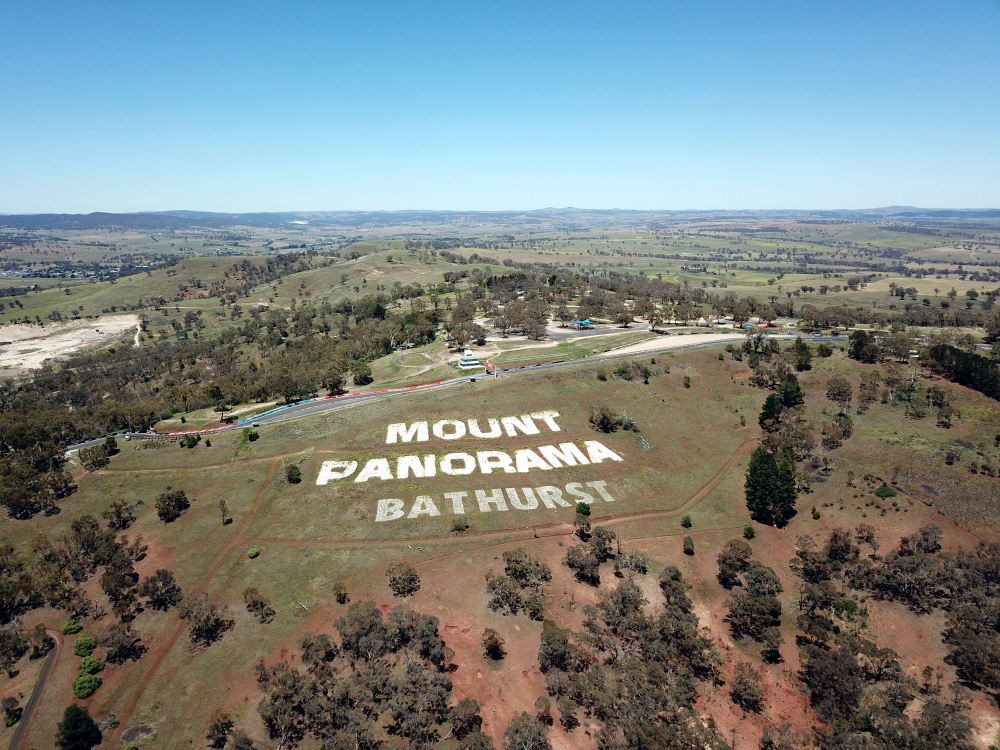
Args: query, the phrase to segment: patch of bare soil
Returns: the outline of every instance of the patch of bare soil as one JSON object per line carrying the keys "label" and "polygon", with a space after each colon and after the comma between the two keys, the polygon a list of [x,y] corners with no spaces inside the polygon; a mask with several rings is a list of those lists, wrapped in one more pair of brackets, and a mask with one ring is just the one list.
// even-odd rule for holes
{"label": "patch of bare soil", "polygon": [[18,374],[41,367],[46,360],[103,345],[115,340],[124,333],[139,326],[139,318],[135,315],[112,315],[93,320],[83,320],[48,324],[43,327],[20,324],[0,326],[0,369],[12,374]]}

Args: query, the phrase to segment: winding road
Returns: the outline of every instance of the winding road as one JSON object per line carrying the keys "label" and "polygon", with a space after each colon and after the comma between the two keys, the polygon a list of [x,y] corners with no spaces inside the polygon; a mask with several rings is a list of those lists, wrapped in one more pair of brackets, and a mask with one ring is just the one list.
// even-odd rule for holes
{"label": "winding road", "polygon": [[[135,432],[116,434],[115,438],[147,439],[176,438],[183,435],[196,434],[207,435],[239,429],[249,426],[262,426],[322,414],[333,410],[411,393],[445,389],[462,384],[493,377],[511,377],[534,372],[610,362],[629,356],[704,347],[741,341],[745,338],[742,334],[707,334],[669,335],[628,345],[593,356],[496,370],[495,373],[456,377],[445,381],[378,391],[321,397],[276,408],[262,414],[241,420],[231,425],[211,429],[161,434]],[[97,438],[69,446],[67,452],[72,452],[104,442],[104,438]],[[844,337],[809,337],[809,343],[830,342],[847,342]],[[772,337],[778,340],[790,340],[796,335],[781,335]]]}

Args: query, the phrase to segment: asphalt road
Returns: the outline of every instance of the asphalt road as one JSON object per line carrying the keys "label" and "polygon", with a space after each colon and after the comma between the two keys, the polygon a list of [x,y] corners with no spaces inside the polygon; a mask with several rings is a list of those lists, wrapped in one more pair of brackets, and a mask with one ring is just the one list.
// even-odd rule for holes
{"label": "asphalt road", "polygon": [[[436,383],[381,392],[361,393],[306,401],[279,408],[267,413],[246,419],[228,426],[211,430],[192,431],[188,433],[171,433],[171,437],[186,434],[211,434],[240,429],[252,425],[263,426],[316,415],[337,409],[386,398],[404,396],[409,393],[446,389],[463,383],[496,377],[492,374],[479,374],[471,376],[463,376]],[[635,354],[617,355],[612,351],[602,355],[564,361],[502,369],[498,373],[499,377],[510,377],[537,371],[557,369],[568,367],[614,361],[626,356],[640,356]],[[642,352],[642,356],[662,351],[671,351],[717,345],[722,342],[708,341],[687,345],[679,343],[676,336],[664,336],[663,347]],[[104,438],[91,440],[68,447],[67,453],[105,442]],[[121,439],[128,435],[134,439],[148,439],[157,437],[146,433],[121,433],[114,436]],[[845,342],[846,338],[809,338],[810,342],[825,341]],[[780,335],[773,338],[787,340],[795,337],[790,335]]]}
{"label": "asphalt road", "polygon": [[34,711],[40,699],[57,656],[59,647],[58,639],[53,638],[54,646],[47,656],[38,679],[23,712],[8,746],[8,750],[18,750],[24,739]]}

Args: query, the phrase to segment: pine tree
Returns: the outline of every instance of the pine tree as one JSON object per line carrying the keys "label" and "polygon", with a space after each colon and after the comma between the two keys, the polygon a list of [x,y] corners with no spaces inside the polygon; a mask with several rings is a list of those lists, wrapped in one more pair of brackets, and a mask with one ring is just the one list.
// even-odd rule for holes
{"label": "pine tree", "polygon": [[103,736],[97,724],[90,716],[87,708],[78,704],[71,704],[65,708],[63,721],[58,724],[56,738],[56,746],[68,750],[90,750],[101,743]]}
{"label": "pine tree", "polygon": [[772,431],[777,427],[781,415],[785,408],[780,396],[777,394],[770,394],[765,401],[759,419],[759,424],[761,428],[768,431]]}
{"label": "pine tree", "polygon": [[771,504],[772,489],[777,473],[777,467],[773,457],[763,446],[759,446],[750,457],[745,484],[747,506],[753,519],[761,523],[772,525]]}
{"label": "pine tree", "polygon": [[804,395],[802,390],[795,375],[789,374],[782,382],[779,388],[779,392],[783,405],[787,408],[792,408],[796,406],[804,404]]}
{"label": "pine tree", "polygon": [[775,494],[772,509],[775,525],[783,528],[796,513],[795,504],[797,496],[794,465],[790,457],[786,457],[781,461],[777,465]]}
{"label": "pine tree", "polygon": [[778,462],[762,445],[755,450],[750,459],[747,472],[745,486],[747,505],[753,519],[761,523],[783,527],[795,513],[795,502],[797,495],[795,488],[795,471],[791,459],[787,457]]}

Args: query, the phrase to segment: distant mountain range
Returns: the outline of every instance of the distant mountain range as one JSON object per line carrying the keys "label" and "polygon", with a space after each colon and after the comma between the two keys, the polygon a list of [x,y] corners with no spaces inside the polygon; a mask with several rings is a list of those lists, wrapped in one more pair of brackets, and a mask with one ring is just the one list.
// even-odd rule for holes
{"label": "distant mountain range", "polygon": [[344,211],[229,213],[179,210],[158,212],[67,214],[0,214],[0,227],[25,230],[91,230],[117,228],[143,231],[194,228],[218,228],[238,226],[271,227],[289,227],[293,223],[345,228],[457,226],[475,227],[532,225],[553,230],[696,220],[700,221],[802,219],[883,220],[916,221],[976,221],[1000,219],[1000,209],[928,209],[905,206],[852,210],[778,210],[756,211],[700,210],[663,211],[650,210],[549,208],[526,211]]}

